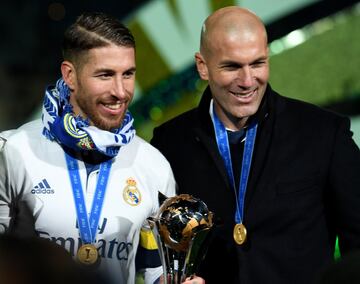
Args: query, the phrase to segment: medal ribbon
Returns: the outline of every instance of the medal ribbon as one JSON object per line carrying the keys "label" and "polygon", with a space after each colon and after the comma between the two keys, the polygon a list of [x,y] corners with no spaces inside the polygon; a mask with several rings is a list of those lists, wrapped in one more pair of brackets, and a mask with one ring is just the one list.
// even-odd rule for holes
{"label": "medal ribbon", "polygon": [[97,229],[101,213],[108,180],[112,163],[111,159],[105,162],[100,165],[100,171],[93,200],[89,219],[87,213],[86,206],[84,198],[84,194],[82,188],[78,164],[77,160],[65,153],[66,161],[70,179],[72,188],[78,221],[80,236],[83,242],[86,244],[94,243],[97,231]]}
{"label": "medal ribbon", "polygon": [[[237,205],[236,209],[235,218],[236,223],[242,223],[243,219],[244,204],[245,196],[251,164],[257,129],[258,124],[254,122],[251,123],[246,131],[244,150],[240,175],[239,187],[238,192]],[[211,101],[210,110],[210,114],[213,122],[215,133],[217,143],[220,154],[224,161],[226,170],[232,186],[236,195],[236,191],[234,178],[231,158],[229,145],[228,138],[226,130],[224,126],[217,116],[213,105],[213,101]]]}

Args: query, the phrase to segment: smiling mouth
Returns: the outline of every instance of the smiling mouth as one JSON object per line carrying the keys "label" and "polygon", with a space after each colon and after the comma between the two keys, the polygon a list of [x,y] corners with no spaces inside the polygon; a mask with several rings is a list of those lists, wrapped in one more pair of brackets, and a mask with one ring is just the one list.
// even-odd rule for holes
{"label": "smiling mouth", "polygon": [[255,88],[254,90],[253,90],[249,92],[243,93],[245,92],[240,93],[240,92],[238,93],[230,91],[230,93],[236,97],[240,98],[244,98],[245,99],[250,97],[255,94],[256,90]]}
{"label": "smiling mouth", "polygon": [[122,104],[123,103],[118,102],[116,103],[108,104],[104,104],[102,105],[109,109],[113,110],[117,110],[121,108]]}

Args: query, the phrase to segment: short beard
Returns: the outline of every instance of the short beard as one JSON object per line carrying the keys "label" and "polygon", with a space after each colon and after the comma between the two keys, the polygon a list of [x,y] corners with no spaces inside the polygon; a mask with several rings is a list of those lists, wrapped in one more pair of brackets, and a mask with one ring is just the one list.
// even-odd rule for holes
{"label": "short beard", "polygon": [[120,127],[123,121],[125,114],[125,112],[120,118],[118,117],[114,117],[114,119],[110,119],[106,120],[101,118],[93,107],[92,102],[89,100],[85,99],[84,100],[82,96],[77,97],[77,102],[82,111],[87,117],[83,117],[86,119],[89,119],[92,124],[93,125],[98,128],[106,131],[110,131],[110,132]]}
{"label": "short beard", "polygon": [[93,124],[95,126],[98,128],[103,130],[112,132],[114,130],[120,127],[123,121],[123,115],[120,119],[118,118],[114,118],[113,120],[107,121],[96,116],[92,117],[93,116],[88,116],[88,117]]}

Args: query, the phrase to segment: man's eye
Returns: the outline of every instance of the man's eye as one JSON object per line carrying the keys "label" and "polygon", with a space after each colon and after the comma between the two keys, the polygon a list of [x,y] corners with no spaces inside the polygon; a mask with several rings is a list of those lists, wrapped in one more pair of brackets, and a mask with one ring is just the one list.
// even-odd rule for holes
{"label": "man's eye", "polygon": [[254,63],[250,65],[255,68],[260,67],[261,67],[266,64],[266,61],[260,61],[256,62],[254,62]]}
{"label": "man's eye", "polygon": [[222,67],[224,68],[222,69],[230,71],[236,70],[240,67],[236,65],[226,65]]}
{"label": "man's eye", "polygon": [[111,77],[111,74],[105,73],[104,74],[100,74],[96,77],[102,78],[100,79],[105,79]]}
{"label": "man's eye", "polygon": [[131,71],[127,72],[126,72],[123,74],[124,78],[130,78],[134,76],[135,72]]}

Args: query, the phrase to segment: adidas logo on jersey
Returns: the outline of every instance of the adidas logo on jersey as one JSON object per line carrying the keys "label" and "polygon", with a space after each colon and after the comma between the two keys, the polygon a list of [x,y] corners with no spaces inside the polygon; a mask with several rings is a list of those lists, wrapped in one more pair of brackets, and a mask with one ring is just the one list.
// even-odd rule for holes
{"label": "adidas logo on jersey", "polygon": [[51,188],[46,179],[43,179],[42,181],[35,186],[34,187],[31,191],[32,194],[53,194],[56,192],[52,189]]}

